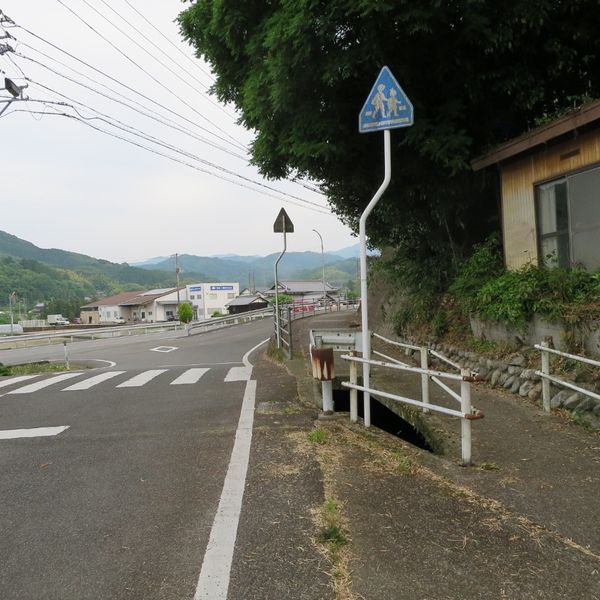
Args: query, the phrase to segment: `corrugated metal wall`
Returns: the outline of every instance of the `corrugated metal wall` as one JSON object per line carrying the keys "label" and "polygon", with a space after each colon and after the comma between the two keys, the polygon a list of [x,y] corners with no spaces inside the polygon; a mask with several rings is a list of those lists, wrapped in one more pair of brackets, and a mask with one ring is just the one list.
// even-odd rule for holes
{"label": "corrugated metal wall", "polygon": [[600,132],[595,131],[572,139],[544,150],[518,161],[502,166],[501,173],[503,229],[505,258],[507,269],[518,269],[530,263],[537,264],[538,256],[535,222],[534,186],[542,181],[559,177],[590,165],[600,163]]}

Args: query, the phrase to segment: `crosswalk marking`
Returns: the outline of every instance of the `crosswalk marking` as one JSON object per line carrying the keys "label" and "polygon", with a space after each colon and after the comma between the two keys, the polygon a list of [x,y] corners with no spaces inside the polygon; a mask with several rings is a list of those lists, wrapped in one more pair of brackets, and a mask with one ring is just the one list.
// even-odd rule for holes
{"label": "crosswalk marking", "polygon": [[38,375],[24,375],[22,376],[12,377],[12,378],[0,382],[0,388],[4,387],[25,381],[40,376]]}
{"label": "crosswalk marking", "polygon": [[194,384],[198,382],[201,377],[210,370],[207,368],[191,368],[183,373],[173,381],[169,384],[171,385]]}
{"label": "crosswalk marking", "polygon": [[118,388],[133,387],[140,387],[156,377],[167,371],[167,369],[156,369],[143,372],[124,382],[115,387]]}
{"label": "crosswalk marking", "polygon": [[85,390],[89,389],[94,386],[124,373],[126,371],[112,371],[110,372],[106,372],[77,383],[63,389],[62,391],[74,391]]}
{"label": "crosswalk marking", "polygon": [[248,367],[245,366],[241,367],[232,367],[228,372],[223,382],[242,381],[249,381],[251,377],[252,366]]}
{"label": "crosswalk marking", "polygon": [[47,387],[54,384],[71,378],[81,376],[82,372],[78,372],[74,373],[65,373],[40,381],[25,386],[12,391],[7,394],[25,394],[35,392],[39,390]]}
{"label": "crosswalk marking", "polygon": [[69,426],[60,426],[58,427],[43,427],[28,429],[6,430],[0,431],[0,440],[15,439],[23,438],[42,437],[54,436],[59,434],[69,428]]}

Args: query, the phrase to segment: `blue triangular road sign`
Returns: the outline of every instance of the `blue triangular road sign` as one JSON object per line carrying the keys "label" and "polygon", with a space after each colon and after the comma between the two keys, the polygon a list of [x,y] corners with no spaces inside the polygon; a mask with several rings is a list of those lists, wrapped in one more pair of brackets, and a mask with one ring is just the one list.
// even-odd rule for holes
{"label": "blue triangular road sign", "polygon": [[413,106],[388,67],[384,66],[381,70],[359,114],[359,132],[363,133],[410,126],[413,124]]}

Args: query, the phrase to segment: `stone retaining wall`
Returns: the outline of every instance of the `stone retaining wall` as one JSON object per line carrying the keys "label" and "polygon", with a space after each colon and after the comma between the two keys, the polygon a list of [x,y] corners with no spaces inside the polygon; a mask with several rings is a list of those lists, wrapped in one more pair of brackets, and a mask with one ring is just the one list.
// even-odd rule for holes
{"label": "stone retaining wall", "polygon": [[[442,343],[430,343],[426,345],[454,362],[476,373],[493,387],[502,388],[522,397],[526,397],[535,402],[541,402],[542,379],[534,373],[537,369],[527,368],[527,359],[522,353],[515,353],[506,361],[495,360],[484,357],[474,352],[467,351]],[[572,390],[551,385],[551,408],[563,408],[572,411],[593,413],[595,417],[600,417],[600,401]],[[591,384],[581,380],[576,376],[573,382],[579,387],[598,393],[597,389]],[[443,365],[449,366],[441,360],[430,355],[429,360],[431,365],[439,368]],[[414,358],[419,361],[419,352],[413,351]],[[416,344],[420,342],[412,340],[406,343]]]}

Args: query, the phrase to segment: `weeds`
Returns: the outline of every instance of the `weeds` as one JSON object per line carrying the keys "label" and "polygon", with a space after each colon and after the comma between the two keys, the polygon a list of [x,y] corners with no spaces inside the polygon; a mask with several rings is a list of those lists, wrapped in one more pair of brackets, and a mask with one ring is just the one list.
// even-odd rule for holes
{"label": "weeds", "polygon": [[316,444],[324,444],[327,440],[327,432],[320,428],[316,428],[307,433],[307,437],[310,442]]}

